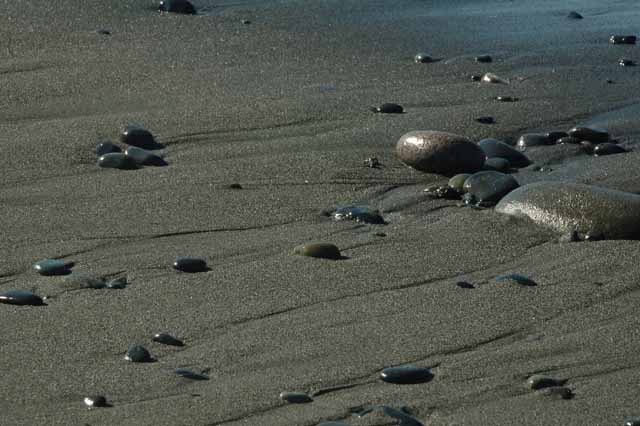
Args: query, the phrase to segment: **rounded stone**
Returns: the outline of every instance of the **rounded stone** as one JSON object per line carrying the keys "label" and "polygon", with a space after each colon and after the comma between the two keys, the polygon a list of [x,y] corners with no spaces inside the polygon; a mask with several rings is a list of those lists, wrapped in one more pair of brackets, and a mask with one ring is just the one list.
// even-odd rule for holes
{"label": "rounded stone", "polygon": [[482,76],[481,81],[483,82],[490,83],[503,84],[507,81],[503,79],[495,74],[491,73],[487,73]]}
{"label": "rounded stone", "polygon": [[479,63],[491,63],[492,61],[492,57],[489,55],[480,55],[475,57],[475,61]]}
{"label": "rounded stone", "polygon": [[180,346],[178,347],[184,346],[184,342],[166,333],[158,333],[153,336],[152,340],[155,342],[167,345],[174,346]]}
{"label": "rounded stone", "polygon": [[138,165],[159,166],[166,166],[167,164],[165,160],[161,157],[150,151],[135,146],[131,146],[126,149],[125,154],[126,155],[134,160]]}
{"label": "rounded stone", "polygon": [[495,99],[500,102],[514,102],[518,101],[518,98],[510,96],[499,96],[495,97]]}
{"label": "rounded stone", "polygon": [[127,284],[128,284],[127,277],[119,277],[111,280],[106,284],[106,288],[111,289],[122,289],[126,288]]}
{"label": "rounded stone", "polygon": [[159,2],[159,11],[175,13],[182,14],[196,14],[196,9],[190,2],[186,0],[164,0]]}
{"label": "rounded stone", "polygon": [[593,156],[601,156],[617,154],[625,153],[628,151],[622,147],[618,145],[613,143],[605,142],[606,143],[597,144],[593,149]]}
{"label": "rounded stone", "polygon": [[459,193],[463,193],[464,191],[464,182],[465,182],[467,178],[471,176],[471,174],[465,173],[461,173],[463,174],[458,174],[449,179],[448,184],[449,187],[455,190]]}
{"label": "rounded stone", "polygon": [[531,376],[527,379],[527,385],[530,389],[534,390],[538,390],[543,388],[550,387],[560,386],[564,385],[564,381],[553,378],[548,376],[535,374]]}
{"label": "rounded stone", "polygon": [[74,273],[65,277],[65,278],[60,285],[63,288],[69,290],[92,289],[101,289],[106,288],[106,283],[103,277],[94,274],[84,273]]}
{"label": "rounded stone", "polygon": [[492,157],[486,159],[483,169],[489,171],[496,171],[505,173],[509,171],[511,168],[510,162],[506,159],[501,157]]}
{"label": "rounded stone", "polygon": [[519,184],[513,176],[495,171],[483,171],[472,175],[464,182],[464,192],[474,197],[477,202],[485,204],[490,203],[496,203],[510,192],[519,187]]}
{"label": "rounded stone", "polygon": [[511,192],[500,201],[496,207],[496,211],[511,215],[528,217],[534,222],[563,234],[576,230],[582,235],[590,232],[601,235],[607,239],[640,239],[640,195],[594,186],[568,182],[545,181],[525,185]]}
{"label": "rounded stone", "polygon": [[520,149],[524,149],[528,147],[537,146],[549,145],[550,143],[549,138],[544,134],[532,133],[528,133],[520,136],[516,144]]}
{"label": "rounded stone", "polygon": [[125,360],[137,363],[152,362],[153,359],[147,349],[140,345],[136,345],[129,348],[125,356]]}
{"label": "rounded stone", "polygon": [[545,133],[545,135],[548,141],[548,143],[552,144],[556,144],[558,140],[564,137],[568,137],[568,133],[567,132],[559,131],[553,131]]}
{"label": "rounded stone", "polygon": [[549,398],[565,400],[572,399],[574,396],[573,392],[570,388],[562,386],[558,386],[554,387],[549,387],[543,388],[535,392],[538,396]]}
{"label": "rounded stone", "polygon": [[601,143],[608,142],[610,138],[609,134],[606,130],[593,127],[582,127],[578,126],[573,128],[568,131],[568,135],[581,141],[588,141],[596,144]]}
{"label": "rounded stone", "polygon": [[404,134],[396,144],[396,154],[402,162],[422,172],[433,173],[451,176],[461,173],[471,173],[481,170],[485,160],[485,154],[478,146],[462,136],[445,132],[426,130],[419,130]]}
{"label": "rounded stone", "polygon": [[401,114],[405,111],[401,105],[393,103],[385,103],[377,107],[372,108],[372,111],[379,113],[392,114]]}
{"label": "rounded stone", "polygon": [[455,284],[459,287],[465,289],[474,289],[475,287],[474,285],[468,282],[464,281],[459,281]]}
{"label": "rounded stone", "polygon": [[511,282],[519,284],[525,286],[537,286],[536,282],[528,277],[520,274],[508,274],[506,275],[502,275],[495,278],[496,282]]}
{"label": "rounded stone", "polygon": [[571,11],[567,16],[567,18],[577,20],[583,19],[583,16],[579,13],[575,11]]}
{"label": "rounded stone", "polygon": [[581,142],[580,139],[575,138],[575,137],[568,136],[560,138],[556,142],[556,144],[578,144]]}
{"label": "rounded stone", "polygon": [[640,417],[638,418],[628,418],[624,420],[624,426],[640,426]]}
{"label": "rounded stone", "polygon": [[632,60],[627,58],[621,58],[618,60],[618,64],[621,66],[625,67],[630,66],[634,66],[636,65],[635,61]]}
{"label": "rounded stone", "polygon": [[333,219],[338,221],[349,220],[361,223],[380,224],[384,224],[385,222],[379,211],[375,209],[371,209],[366,206],[346,206],[342,207],[338,207],[331,215]]}
{"label": "rounded stone", "polygon": [[482,124],[495,124],[495,118],[490,116],[483,116],[478,118],[477,117],[476,121]]}
{"label": "rounded stone", "polygon": [[179,368],[174,371],[177,376],[192,380],[198,380],[200,381],[205,380],[209,380],[209,376],[203,373],[197,373],[187,369],[185,369]]}
{"label": "rounded stone", "polygon": [[150,131],[138,125],[127,125],[121,135],[121,142],[125,144],[148,150],[154,150],[163,148],[163,146],[157,143]]}
{"label": "rounded stone", "polygon": [[134,159],[130,157],[123,153],[111,153],[100,156],[97,163],[99,167],[106,168],[111,168],[123,170],[133,170],[138,169],[138,165]]}
{"label": "rounded stone", "polygon": [[279,396],[281,400],[291,403],[299,404],[300,403],[309,403],[314,401],[308,394],[300,392],[281,392]]}
{"label": "rounded stone", "polygon": [[182,257],[175,260],[173,264],[173,268],[180,271],[190,273],[206,272],[208,269],[207,264],[205,260],[200,258]]}
{"label": "rounded stone", "polygon": [[414,56],[414,61],[417,63],[430,63],[434,61],[433,57],[430,55],[426,53],[419,53]]}
{"label": "rounded stone", "polygon": [[381,373],[381,379],[386,382],[397,384],[416,384],[430,381],[434,376],[428,368],[424,368],[412,366],[404,366],[402,367],[393,367],[385,368]]}
{"label": "rounded stone", "polygon": [[634,35],[614,35],[610,36],[609,41],[612,44],[635,44],[637,39],[638,38]]}
{"label": "rounded stone", "polygon": [[503,158],[509,161],[510,165],[517,168],[526,167],[530,165],[531,161],[521,152],[509,145],[501,141],[494,139],[484,139],[477,143],[485,154],[487,158],[492,158],[496,157]]}
{"label": "rounded stone", "polygon": [[89,408],[108,407],[109,405],[107,402],[106,397],[102,395],[96,395],[92,396],[89,396],[84,398],[84,402]]}
{"label": "rounded stone", "polygon": [[12,290],[0,294],[0,303],[15,305],[26,306],[40,306],[44,305],[42,298],[33,293],[29,291],[21,290]]}
{"label": "rounded stone", "polygon": [[312,243],[296,246],[293,251],[294,254],[303,256],[336,260],[342,259],[341,253],[338,247],[333,244],[329,243]]}
{"label": "rounded stone", "polygon": [[110,142],[104,142],[99,144],[98,144],[96,148],[96,153],[98,157],[99,157],[106,154],[113,153],[117,153],[121,152],[121,148],[118,146]]}
{"label": "rounded stone", "polygon": [[72,262],[68,262],[58,259],[46,259],[36,262],[34,265],[34,269],[41,275],[46,276],[61,275],[65,275],[71,273],[71,268],[75,264]]}

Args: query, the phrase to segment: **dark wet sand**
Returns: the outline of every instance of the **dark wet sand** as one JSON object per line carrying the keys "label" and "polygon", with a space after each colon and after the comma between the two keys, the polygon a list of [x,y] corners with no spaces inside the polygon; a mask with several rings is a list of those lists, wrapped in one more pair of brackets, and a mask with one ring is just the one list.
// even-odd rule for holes
{"label": "dark wet sand", "polygon": [[[193,2],[207,12],[200,16],[160,16],[147,1],[66,0],[60,3],[25,0],[4,5],[0,52],[0,144],[3,161],[0,191],[0,290],[29,289],[49,298],[45,307],[0,306],[1,409],[3,425],[315,425],[326,419],[345,419],[350,424],[372,424],[348,415],[353,407],[380,404],[409,407],[418,419],[428,425],[619,425],[626,417],[639,416],[640,242],[623,240],[558,244],[557,236],[528,222],[425,197],[424,188],[447,179],[410,170],[394,157],[394,144],[404,132],[419,129],[450,131],[477,141],[485,137],[512,139],[528,131],[566,130],[578,123],[599,123],[633,152],[596,159],[567,146],[528,149],[529,158],[553,171],[522,170],[514,176],[522,183],[556,178],[640,193],[638,97],[640,67],[618,67],[620,56],[640,60],[636,46],[612,46],[606,41],[611,34],[638,34],[636,2],[574,2],[585,20],[566,20],[570,8],[553,1],[371,1]],[[164,145],[168,166],[129,171],[99,169],[95,164],[94,146],[103,138],[115,140],[128,122],[144,124]],[[77,262],[74,273],[127,274],[131,284],[124,290],[61,290],[62,277],[38,277],[31,264],[51,256]],[[382,209],[388,225],[334,223],[318,214],[323,208],[359,202]],[[383,383],[378,377],[381,368],[409,364],[434,368],[430,383],[402,386]],[[525,387],[527,376],[542,372],[565,380],[576,396],[568,401],[539,397]],[[291,256],[293,247],[312,240],[336,243],[348,259],[333,261]],[[280,391],[305,391],[339,385],[355,386],[318,396],[312,404],[288,405],[278,399]],[[179,256],[204,256],[212,271],[201,274],[180,274],[170,264]],[[134,343],[144,344],[159,361],[145,365],[126,362],[123,353]],[[521,288],[493,281],[506,272],[529,275],[539,286]],[[372,114],[368,107],[386,102],[400,102],[407,113],[400,115]],[[166,331],[186,341],[183,349],[150,342],[153,334]],[[171,374],[176,367],[208,372],[211,380],[190,382]],[[509,80],[507,85],[472,83],[469,75],[493,72]],[[88,410],[81,400],[96,393],[105,395],[113,408]],[[443,60],[430,64],[413,64],[412,55],[423,51]],[[364,166],[367,157],[377,157],[384,166],[378,170]],[[498,95],[516,96],[519,102],[502,104],[491,99]],[[477,64],[473,57],[491,53],[494,63]],[[475,118],[495,116],[495,125],[477,124]],[[454,284],[464,279],[477,288],[464,290]],[[240,182],[244,190],[226,188]]]}

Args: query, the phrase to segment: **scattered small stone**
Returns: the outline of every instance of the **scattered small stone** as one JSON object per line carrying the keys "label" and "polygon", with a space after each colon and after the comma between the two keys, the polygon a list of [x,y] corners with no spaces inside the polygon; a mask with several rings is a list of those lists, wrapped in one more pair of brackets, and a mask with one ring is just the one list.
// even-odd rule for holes
{"label": "scattered small stone", "polygon": [[242,24],[247,25],[251,24],[251,21],[246,19],[242,19],[241,22]]}
{"label": "scattered small stone", "polygon": [[338,247],[333,244],[329,243],[311,243],[309,244],[299,245],[294,248],[293,253],[296,255],[319,258],[330,259],[335,260],[342,259],[342,256]]}
{"label": "scattered small stone", "polygon": [[590,232],[592,231],[586,233],[584,239],[584,240],[588,242],[600,241],[605,239],[605,237],[602,233],[594,232]]}
{"label": "scattered small stone", "polygon": [[12,290],[0,294],[0,303],[7,304],[25,306],[40,306],[45,305],[42,298],[29,291],[21,290]]}
{"label": "scattered small stone", "polygon": [[414,62],[417,63],[430,63],[434,62],[434,60],[432,56],[426,53],[419,53],[414,56]]}
{"label": "scattered small stone", "polygon": [[237,183],[233,183],[228,186],[229,189],[243,189],[243,186],[241,184]]}
{"label": "scattered small stone", "polygon": [[186,0],[164,0],[160,1],[158,9],[162,12],[168,12],[182,14],[196,14],[196,9],[190,2]]}
{"label": "scattered small stone", "polygon": [[615,82],[611,79],[606,79],[605,82],[609,84],[613,84]]}
{"label": "scattered small stone", "polygon": [[98,166],[104,168],[111,168],[123,170],[133,170],[138,169],[138,165],[134,159],[128,156],[123,153],[111,153],[100,156],[97,163]]}
{"label": "scattered small stone", "polygon": [[556,144],[561,138],[568,137],[568,133],[561,131],[550,131],[552,132],[548,132],[544,135],[547,137],[548,143],[552,144]]}
{"label": "scattered small stone", "polygon": [[593,127],[575,127],[568,131],[568,135],[577,139],[581,141],[585,140],[596,144],[599,143],[608,142],[610,138],[609,134],[606,130]]}
{"label": "scattered small stone", "polygon": [[518,274],[508,274],[506,275],[502,275],[495,278],[496,282],[514,282],[521,285],[526,286],[537,286],[536,282],[528,277]]}
{"label": "scattered small stone", "polygon": [[470,77],[472,81],[476,82],[480,82],[482,80],[482,76],[476,75],[471,75],[471,77]]}
{"label": "scattered small stone", "polygon": [[180,271],[188,273],[192,273],[205,272],[209,270],[209,269],[205,260],[200,258],[183,257],[175,260],[173,264],[173,268]]}
{"label": "scattered small stone", "polygon": [[134,160],[138,165],[159,166],[164,166],[168,165],[166,161],[161,157],[150,151],[135,146],[131,146],[126,149],[125,154],[126,155]]}
{"label": "scattered small stone", "polygon": [[156,142],[154,136],[146,129],[138,125],[127,125],[121,135],[121,142],[125,144],[148,150],[152,150],[163,149],[162,145]]}
{"label": "scattered small stone", "polygon": [[481,80],[484,82],[489,83],[493,83],[502,84],[507,83],[507,81],[503,79],[492,73],[487,73],[483,75]]}
{"label": "scattered small stone", "polygon": [[578,144],[580,143],[580,139],[571,136],[567,136],[561,138],[556,141],[556,144]]}
{"label": "scattered small stone", "polygon": [[628,418],[624,420],[624,425],[622,426],[640,426],[640,418]]}
{"label": "scattered small stone", "polygon": [[367,158],[364,162],[367,167],[372,168],[381,168],[382,166],[378,159],[375,157],[369,157],[371,158]]}
{"label": "scattered small stone", "polygon": [[279,396],[283,401],[296,404],[303,403],[309,403],[314,401],[308,394],[300,392],[282,392]]}
{"label": "scattered small stone", "polygon": [[530,160],[521,152],[515,149],[511,146],[501,141],[494,139],[484,139],[478,142],[478,145],[485,154],[487,158],[493,158],[495,157],[504,158],[509,161],[510,165],[517,168],[526,167],[531,164]]}
{"label": "scattered small stone", "polygon": [[106,284],[106,288],[111,289],[122,289],[126,288],[127,284],[128,284],[127,277],[119,277],[111,280]]}
{"label": "scattered small stone", "polygon": [[371,209],[366,206],[346,206],[342,207],[338,207],[333,213],[332,218],[338,221],[346,220],[350,220],[361,223],[380,224],[384,224],[385,222],[379,211],[375,209]]}
{"label": "scattered small stone", "polygon": [[511,191],[519,187],[519,184],[513,176],[495,171],[481,171],[470,176],[464,183],[464,191],[475,199],[477,204],[490,205],[496,203]]}
{"label": "scattered small stone", "polygon": [[593,156],[601,156],[617,154],[626,153],[627,150],[616,144],[607,142],[596,145],[593,149]]}
{"label": "scattered small stone", "polygon": [[397,384],[415,384],[427,382],[433,378],[433,375],[430,370],[431,369],[412,366],[404,366],[400,367],[393,367],[385,368],[381,373],[381,379],[385,382]]}
{"label": "scattered small stone", "polygon": [[102,289],[106,288],[106,284],[104,278],[100,276],[94,274],[84,273],[74,273],[67,276],[60,285],[64,288],[68,290],[93,289]]}
{"label": "scattered small stone", "polygon": [[500,157],[492,157],[486,159],[483,169],[489,171],[495,171],[505,173],[510,171],[511,167],[510,163],[507,159]]}
{"label": "scattered small stone", "polygon": [[96,148],[96,155],[99,157],[103,155],[113,153],[117,153],[121,152],[121,148],[118,146],[110,142],[105,142],[98,144]]}
{"label": "scattered small stone", "polygon": [[458,174],[449,179],[448,184],[448,186],[460,194],[464,193],[464,183],[469,176],[471,176],[471,174],[463,173],[462,174]]}
{"label": "scattered small stone", "polygon": [[34,264],[34,269],[41,275],[45,276],[62,275],[66,275],[71,273],[71,269],[74,265],[74,262],[67,262],[62,260],[56,259],[45,259],[38,262]]}
{"label": "scattered small stone", "polygon": [[110,35],[112,34],[111,31],[110,31],[106,29],[100,29],[96,31],[98,34],[105,35]]}
{"label": "scattered small stone", "polygon": [[491,63],[492,61],[492,57],[489,55],[480,55],[475,57],[475,61],[479,63]]}
{"label": "scattered small stone", "polygon": [[570,388],[562,386],[557,387],[549,387],[543,388],[535,392],[539,396],[551,398],[556,399],[560,399],[565,400],[572,399],[574,396],[573,392]]}
{"label": "scattered small stone", "polygon": [[96,395],[94,396],[85,397],[84,400],[84,404],[88,406],[90,408],[107,407],[111,406],[107,403],[105,396],[101,395]]}
{"label": "scattered small stone", "polygon": [[497,101],[504,102],[514,102],[518,101],[518,98],[510,96],[498,96],[495,98]]}
{"label": "scattered small stone", "polygon": [[489,116],[484,116],[477,118],[476,121],[482,124],[495,124],[495,120],[493,117]]}
{"label": "scattered small stone", "polygon": [[372,107],[371,109],[372,111],[377,113],[394,114],[401,114],[405,111],[401,105],[393,103],[385,103],[377,107]]}
{"label": "scattered small stone", "polygon": [[196,380],[209,380],[209,376],[203,373],[196,373],[190,370],[186,369],[179,368],[174,370],[175,374],[179,376],[187,379]]}
{"label": "scattered small stone", "polygon": [[399,140],[396,146],[396,153],[402,162],[422,172],[435,173],[450,176],[460,173],[471,173],[481,170],[485,160],[485,154],[476,144],[465,138],[451,133],[427,130],[419,130],[404,134]]}
{"label": "scattered small stone", "polygon": [[474,289],[475,287],[474,285],[468,282],[464,281],[459,281],[455,284],[459,287],[465,289]]}
{"label": "scattered small stone", "polygon": [[583,19],[583,16],[579,13],[575,11],[571,11],[567,16],[567,18],[577,20]]}
{"label": "scattered small stone", "polygon": [[550,387],[560,386],[564,385],[565,381],[556,379],[548,376],[540,375],[536,374],[531,376],[527,379],[527,385],[530,389],[534,390],[538,390],[543,388]]}
{"label": "scattered small stone", "polygon": [[143,363],[150,362],[154,361],[147,349],[140,345],[136,345],[129,348],[124,358],[128,361],[138,363]]}
{"label": "scattered small stone", "polygon": [[522,150],[523,150],[529,147],[549,145],[550,141],[545,134],[533,133],[528,133],[520,136],[517,142],[517,146]]}
{"label": "scattered small stone", "polygon": [[624,35],[612,35],[609,40],[611,44],[635,44],[636,42],[636,36],[632,35],[622,36]]}
{"label": "scattered small stone", "polygon": [[633,60],[626,58],[620,58],[618,62],[619,65],[624,67],[631,66],[635,66],[636,64]]}
{"label": "scattered small stone", "polygon": [[154,342],[161,343],[166,345],[175,346],[184,346],[184,342],[166,333],[159,333],[154,335],[152,339]]}

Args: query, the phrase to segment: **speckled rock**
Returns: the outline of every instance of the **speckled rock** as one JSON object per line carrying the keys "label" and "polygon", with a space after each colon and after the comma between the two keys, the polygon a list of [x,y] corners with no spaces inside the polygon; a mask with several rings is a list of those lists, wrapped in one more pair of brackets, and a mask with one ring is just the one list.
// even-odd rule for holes
{"label": "speckled rock", "polygon": [[433,377],[430,369],[426,368],[411,366],[403,366],[399,367],[393,367],[385,368],[381,373],[381,379],[386,382],[397,384],[413,384],[422,383],[430,381]]}
{"label": "speckled rock", "polygon": [[532,133],[528,133],[520,136],[518,140],[517,139],[517,144],[518,148],[523,149],[530,147],[537,146],[542,146],[550,144],[549,140],[545,134]]}
{"label": "speckled rock", "polygon": [[309,403],[314,401],[308,394],[300,392],[282,392],[279,396],[281,400],[291,403]]}
{"label": "speckled rock", "polygon": [[593,147],[593,156],[601,156],[617,154],[626,153],[627,151],[626,149],[618,145],[613,143],[606,142],[598,144]]}
{"label": "speckled rock", "polygon": [[134,170],[139,168],[135,160],[123,153],[111,153],[100,156],[97,162],[97,166],[104,168],[111,168],[123,170]]}
{"label": "speckled rock", "polygon": [[25,306],[40,306],[44,305],[42,298],[29,291],[19,290],[12,290],[0,294],[0,303],[7,304]]}
{"label": "speckled rock", "polygon": [[610,138],[609,134],[606,130],[593,127],[574,127],[568,131],[568,135],[577,139],[581,141],[588,141],[596,144],[601,143],[608,142]]}
{"label": "speckled rock", "polygon": [[44,276],[61,275],[65,275],[71,273],[71,269],[74,265],[74,263],[58,259],[45,259],[35,263],[34,268],[39,274]]}
{"label": "speckled rock", "polygon": [[460,173],[471,173],[481,170],[485,160],[485,154],[478,146],[462,136],[444,132],[425,130],[408,132],[400,138],[396,146],[396,153],[402,162],[418,170],[429,173],[435,173],[450,176]]}
{"label": "speckled rock", "polygon": [[472,175],[464,182],[464,191],[474,197],[478,203],[497,203],[500,199],[519,186],[517,180],[511,175],[493,171],[482,171]]}
{"label": "speckled rock", "polygon": [[295,255],[335,260],[342,259],[341,253],[338,247],[333,244],[329,243],[310,243],[308,244],[300,245],[295,247],[293,251]]}
{"label": "speckled rock", "polygon": [[521,152],[509,145],[501,141],[494,139],[484,139],[478,142],[478,145],[485,154],[487,158],[491,158],[498,157],[507,159],[512,166],[517,168],[526,167],[531,164],[530,160]]}
{"label": "speckled rock", "polygon": [[566,182],[554,182],[548,181],[533,183],[516,189],[503,198],[496,207],[496,211],[506,214],[529,217],[534,222],[563,234],[574,230],[582,234],[592,233],[601,235],[607,239],[640,239],[640,195],[588,185]]}

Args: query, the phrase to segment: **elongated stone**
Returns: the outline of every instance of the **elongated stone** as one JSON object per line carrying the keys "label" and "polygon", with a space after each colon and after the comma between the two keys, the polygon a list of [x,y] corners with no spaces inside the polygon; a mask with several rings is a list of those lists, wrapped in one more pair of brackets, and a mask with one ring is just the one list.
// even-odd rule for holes
{"label": "elongated stone", "polygon": [[96,395],[92,396],[89,396],[84,398],[84,404],[91,408],[106,407],[110,406],[107,402],[106,397],[102,395]]}
{"label": "elongated stone", "polygon": [[12,290],[0,294],[0,303],[15,305],[26,306],[40,306],[44,305],[42,298],[29,291],[21,290]]}
{"label": "elongated stone", "polygon": [[549,376],[541,375],[536,374],[531,376],[527,379],[527,385],[530,389],[534,390],[538,390],[543,388],[550,387],[560,386],[564,385],[565,381],[556,379]]}
{"label": "elongated stone", "polygon": [[483,170],[491,171],[495,171],[504,173],[508,172],[511,168],[510,162],[506,159],[501,157],[492,157],[486,159],[483,168]]}
{"label": "elongated stone", "polygon": [[522,153],[511,146],[501,141],[494,139],[484,139],[478,142],[478,145],[485,154],[487,158],[491,158],[498,157],[507,159],[512,166],[517,168],[526,167],[531,164],[531,163],[527,156]]}
{"label": "elongated stone", "polygon": [[458,174],[449,179],[448,184],[449,187],[453,189],[457,192],[461,194],[464,192],[464,182],[465,182],[467,178],[471,176],[471,174],[465,173],[461,173],[463,174]]}
{"label": "elongated stone", "polygon": [[308,244],[300,245],[295,247],[293,251],[294,254],[303,256],[327,259],[335,260],[342,259],[341,253],[338,247],[333,244],[329,243],[310,243]]}
{"label": "elongated stone", "polygon": [[385,103],[377,107],[372,108],[373,111],[378,113],[393,114],[401,114],[405,111],[401,105],[393,103]]}
{"label": "elongated stone", "polygon": [[567,16],[567,18],[577,20],[583,19],[583,16],[579,13],[575,11],[571,11]]}
{"label": "elongated stone", "polygon": [[309,403],[314,401],[308,394],[300,392],[283,392],[278,396],[284,401],[297,404],[302,403]]}
{"label": "elongated stone", "polygon": [[174,371],[177,376],[192,380],[196,380],[200,381],[205,380],[209,380],[209,376],[203,373],[197,373],[187,369],[186,369],[179,368]]}
{"label": "elongated stone", "polygon": [[496,277],[496,282],[514,282],[521,285],[526,286],[537,286],[537,283],[533,280],[523,275],[517,274],[506,274],[508,275],[503,275]]}
{"label": "elongated stone", "polygon": [[121,148],[118,146],[110,142],[104,142],[97,145],[96,149],[96,153],[98,157],[99,157],[106,154],[112,153],[116,153],[121,152]]}
{"label": "elongated stone", "polygon": [[611,44],[635,44],[637,39],[638,38],[634,35],[612,35],[609,40]]}
{"label": "elongated stone", "polygon": [[434,62],[434,60],[432,56],[426,53],[417,53],[414,58],[414,62],[419,63],[429,63]]}
{"label": "elongated stone", "polygon": [[609,134],[606,130],[593,127],[574,127],[568,131],[568,135],[577,139],[581,141],[587,141],[591,142],[595,144],[601,143],[608,142],[610,138]]}
{"label": "elongated stone", "polygon": [[175,346],[184,346],[184,342],[166,333],[158,333],[153,336],[152,340],[155,342],[161,343],[166,345]]}
{"label": "elongated stone", "polygon": [[393,367],[385,368],[381,373],[381,379],[386,382],[397,384],[416,384],[430,381],[434,376],[428,368],[424,368],[412,366],[403,366],[401,367]]}
{"label": "elongated stone", "polygon": [[380,224],[384,224],[385,222],[379,211],[365,206],[346,206],[342,207],[338,207],[332,215],[333,219],[338,221],[347,220],[363,223]]}
{"label": "elongated stone", "polygon": [[479,63],[491,63],[492,61],[492,57],[489,55],[480,55],[475,57],[475,61]]}
{"label": "elongated stone", "polygon": [[193,273],[204,272],[208,271],[209,269],[205,260],[200,258],[182,257],[175,260],[173,264],[173,268],[180,271],[189,273]]}
{"label": "elongated stone", "polygon": [[144,128],[138,125],[127,125],[121,135],[121,141],[125,144],[148,150],[155,150],[164,148],[161,144],[157,143],[151,132]]}
{"label": "elongated stone", "polygon": [[160,1],[158,9],[163,12],[168,12],[180,14],[196,14],[196,10],[192,3],[186,0],[164,0]]}
{"label": "elongated stone", "polygon": [[127,280],[127,277],[119,277],[111,280],[106,284],[106,288],[111,289],[125,289],[128,283]]}
{"label": "elongated stone", "polygon": [[136,345],[129,348],[125,356],[126,360],[137,363],[150,362],[154,361],[147,349],[142,346]]}
{"label": "elongated stone", "polygon": [[47,276],[58,275],[65,275],[71,273],[71,269],[74,265],[74,263],[58,259],[47,259],[36,262],[34,265],[34,269],[41,275]]}
{"label": "elongated stone", "polygon": [[464,192],[474,197],[478,203],[496,203],[510,192],[519,187],[517,180],[511,175],[493,171],[482,171],[472,175],[464,182]]}
{"label": "elongated stone", "polygon": [[593,147],[593,156],[601,156],[617,154],[625,153],[628,151],[622,147],[618,145],[613,143],[606,142],[598,144]]}
{"label": "elongated stone", "polygon": [[531,133],[527,133],[520,136],[517,142],[517,146],[521,149],[524,149],[528,147],[549,145],[550,143],[548,137],[544,134]]}
{"label": "elongated stone", "polygon": [[131,146],[126,149],[125,154],[126,155],[134,160],[137,164],[141,165],[156,166],[166,166],[167,164],[165,160],[161,157],[157,155],[150,151],[135,146]]}
{"label": "elongated stone", "polygon": [[111,168],[123,170],[133,170],[138,169],[138,165],[134,159],[130,157],[123,153],[111,153],[100,156],[97,163],[99,167],[106,168]]}

